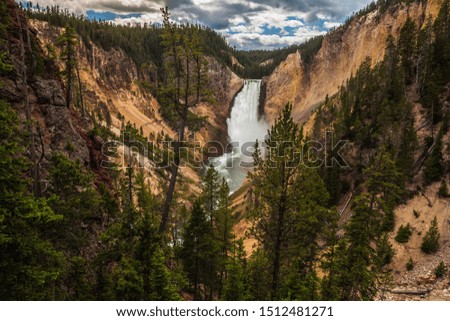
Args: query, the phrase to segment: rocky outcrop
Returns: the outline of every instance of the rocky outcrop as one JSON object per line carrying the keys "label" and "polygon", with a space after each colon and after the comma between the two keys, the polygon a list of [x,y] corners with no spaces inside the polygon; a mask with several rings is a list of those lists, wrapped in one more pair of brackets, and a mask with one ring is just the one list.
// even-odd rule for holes
{"label": "rocky outcrop", "polygon": [[304,75],[304,70],[302,67],[301,55],[298,51],[297,52],[288,56],[287,59],[280,64],[269,77],[265,77],[262,82],[262,86],[265,87],[265,91],[264,112],[267,120],[271,122],[275,119],[279,111],[286,103],[291,102],[295,107],[295,111],[301,105],[301,101],[305,94],[305,89],[307,86]]}
{"label": "rocky outcrop", "polygon": [[409,5],[403,4],[395,5],[383,13],[375,11],[354,20],[347,26],[339,28],[325,36],[321,47],[310,66],[305,66],[301,58],[301,52],[291,54],[284,62],[280,64],[270,76],[264,79],[267,89],[267,95],[264,108],[269,121],[273,122],[281,107],[288,102],[293,102],[294,118],[299,122],[304,122],[317,104],[324,100],[327,94],[331,96],[337,92],[339,88],[351,75],[355,73],[365,59],[369,56],[374,64],[383,58],[386,41],[388,35],[398,36],[400,30],[409,15],[418,25],[422,25],[427,16],[436,17],[441,0],[431,0],[424,4],[420,2],[416,2]]}
{"label": "rocky outcrop", "polygon": [[[440,183],[433,183],[423,194],[419,194],[397,208],[395,212],[396,216],[395,227],[390,235],[390,241],[393,247],[395,254],[391,263],[388,268],[393,271],[393,286],[387,295],[386,299],[395,300],[416,299],[420,298],[425,299],[437,299],[450,300],[450,286],[448,277],[437,278],[434,273],[434,270],[442,260],[448,268],[450,264],[450,223],[449,204],[448,199],[438,197],[437,194],[439,189]],[[434,217],[437,218],[440,235],[440,247],[436,254],[425,254],[420,249],[423,237],[429,228],[430,224]],[[400,226],[406,226],[408,223],[411,228],[412,234],[407,243],[399,243],[395,241],[396,234]],[[410,258],[414,261],[414,266],[412,270],[408,271],[406,265]],[[428,200],[432,201],[431,205]]]}
{"label": "rocky outcrop", "polygon": [[[142,90],[139,86],[139,75],[137,65],[122,50],[116,49],[104,50],[92,43],[85,43],[80,41],[78,48],[78,65],[81,79],[84,89],[84,97],[87,108],[98,113],[109,113],[114,131],[119,134],[123,117],[138,128],[142,127],[146,136],[152,133],[163,131],[169,135],[173,133],[167,125],[163,124],[159,111],[159,106],[156,100],[148,91]],[[52,27],[46,22],[31,20],[30,22],[36,33],[42,48],[53,45],[63,29]]]}
{"label": "rocky outcrop", "polygon": [[[154,96],[147,90],[140,87],[141,81],[151,82],[156,80],[151,78],[148,73],[144,72],[121,49],[113,48],[107,51],[97,46],[92,42],[88,43],[80,42],[78,55],[80,74],[86,90],[85,98],[89,107],[100,110],[100,106],[109,111],[115,132],[119,134],[123,116],[124,120],[133,124],[138,128],[142,127],[145,137],[162,131],[166,134],[174,136],[174,132],[164,121],[159,113],[160,107]],[[218,63],[215,59],[208,57],[208,84],[212,91],[211,103],[203,103],[192,109],[195,114],[206,117],[205,127],[196,135],[196,139],[203,143],[213,140],[226,144],[227,140],[227,132],[226,119],[229,113],[232,100],[243,84],[243,80],[234,74],[229,68]],[[30,21],[44,49],[49,44],[53,44],[62,30],[50,26],[45,22],[34,20]]]}
{"label": "rocky outcrop", "polygon": [[[87,145],[85,133],[93,126],[87,123],[66,107],[64,87],[56,72],[58,68],[50,61],[43,59],[44,53],[37,47],[30,45],[38,42],[35,33],[28,25],[28,21],[13,0],[7,0],[7,6],[11,16],[15,18],[11,20],[11,25],[6,34],[7,42],[2,45],[1,51],[6,53],[13,67],[11,72],[7,73],[1,80],[0,96],[9,103],[16,110],[24,125],[23,131],[27,133],[28,137],[32,136],[35,144],[34,148],[37,154],[40,168],[45,169],[50,157],[54,153],[64,153],[72,159],[77,160],[90,167],[91,163],[90,151]],[[39,69],[35,68],[33,62],[40,58],[43,66]],[[30,121],[26,122],[26,115],[27,109],[31,117]],[[23,72],[24,61],[31,62],[25,64],[25,72]]]}
{"label": "rocky outcrop", "polygon": [[[208,58],[208,78],[214,102],[210,103],[203,103],[193,109],[193,112],[198,115],[207,117],[207,122],[205,127],[198,134],[199,139],[203,143],[211,141],[216,141],[221,142],[222,146],[226,146],[228,142],[228,136],[227,119],[231,111],[233,101],[238,92],[243,88],[244,81],[227,67],[219,64],[215,59]],[[220,156],[221,151],[212,151],[207,156]]]}

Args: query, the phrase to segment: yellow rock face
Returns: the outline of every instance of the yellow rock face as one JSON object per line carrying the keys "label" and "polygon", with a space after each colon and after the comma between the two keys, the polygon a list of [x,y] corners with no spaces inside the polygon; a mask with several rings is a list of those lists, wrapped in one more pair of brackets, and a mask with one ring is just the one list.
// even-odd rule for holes
{"label": "yellow rock face", "polygon": [[340,28],[325,36],[322,47],[318,52],[310,68],[305,68],[302,63],[300,52],[292,54],[268,77],[264,81],[267,87],[267,93],[265,103],[266,116],[269,122],[273,122],[281,108],[289,101],[293,104],[294,119],[301,123],[305,122],[316,104],[324,100],[327,94],[331,96],[337,92],[339,88],[351,75],[355,73],[367,57],[371,58],[373,65],[383,58],[387,36],[391,34],[397,37],[408,16],[415,21],[417,25],[422,25],[427,16],[436,17],[440,8],[441,0],[431,0],[425,6],[420,3],[415,3],[408,6],[402,4],[388,10],[382,14],[376,11],[355,20],[346,28]]}

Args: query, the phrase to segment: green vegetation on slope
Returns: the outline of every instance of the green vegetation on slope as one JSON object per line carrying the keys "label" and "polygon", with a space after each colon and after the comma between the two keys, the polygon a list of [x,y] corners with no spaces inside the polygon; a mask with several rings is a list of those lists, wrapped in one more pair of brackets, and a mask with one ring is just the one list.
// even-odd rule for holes
{"label": "green vegetation on slope", "polygon": [[[120,48],[133,59],[137,66],[141,67],[141,72],[145,72],[145,66],[154,65],[161,72],[157,75],[162,76],[162,59],[164,51],[162,40],[162,26],[146,24],[130,25],[117,25],[110,22],[89,20],[84,16],[77,16],[61,9],[57,6],[35,9],[27,6],[26,12],[30,18],[45,21],[56,27],[63,27],[70,26],[79,34],[85,45],[89,48],[91,42],[106,50],[113,48]],[[185,24],[179,28],[187,28],[198,29],[203,49],[206,55],[214,57],[218,62],[229,67],[241,77],[246,78],[258,79],[268,75],[290,54],[301,49],[305,63],[310,63],[314,55],[320,48],[323,36],[313,38],[305,43],[277,50],[267,51],[263,50],[245,51],[236,50],[228,44],[225,38],[210,28],[200,25]],[[232,57],[236,58],[243,67],[233,64]],[[272,63],[262,64],[270,60]]]}
{"label": "green vegetation on slope", "polygon": [[[257,148],[253,159],[260,165],[250,177],[253,188],[248,197],[251,204],[252,234],[260,245],[250,257],[246,257],[241,240],[235,240],[231,227],[235,224],[229,202],[228,187],[211,167],[203,178],[200,196],[188,203],[184,200],[190,195],[179,186],[174,195],[167,228],[162,235],[158,232],[164,200],[153,194],[144,171],[129,167],[123,173],[111,169],[104,184],[96,180],[98,173],[61,153],[49,155],[46,176],[48,187],[40,196],[33,195],[26,149],[28,142],[20,129],[26,125],[6,101],[0,101],[0,263],[0,300],[177,300],[181,298],[239,300],[370,300],[390,281],[387,267],[394,254],[386,233],[393,229],[395,207],[406,198],[405,183],[417,173],[415,156],[418,147],[411,104],[405,92],[416,90],[426,118],[440,131],[430,130],[430,138],[426,140],[426,156],[419,165],[426,168],[443,162],[440,142],[447,129],[447,111],[443,109],[442,95],[450,79],[450,22],[449,1],[446,0],[434,24],[429,23],[422,30],[407,20],[398,40],[389,37],[385,59],[374,67],[368,60],[335,97],[328,98],[319,111],[315,128],[316,135],[322,128],[334,127],[337,137],[351,141],[352,153],[347,155],[354,169],[316,169],[300,166],[300,145],[307,139],[292,118],[289,103],[271,128],[266,144],[272,147],[272,157],[262,161]],[[334,206],[344,190],[355,192],[350,214],[342,234],[337,225],[338,214]],[[439,249],[439,232],[435,218],[423,240],[422,250],[430,254]],[[2,76],[12,72],[7,51],[0,53],[0,72]],[[7,21],[0,20],[0,33],[13,37]],[[425,184],[440,178],[433,171],[424,170]],[[124,124],[123,129],[133,129],[132,137],[147,141],[137,129]],[[91,134],[110,135],[109,131],[96,124]],[[0,5],[0,18],[9,16],[4,6]],[[353,179],[345,189],[343,183],[349,173]],[[446,267],[440,267],[437,274],[443,274]]]}

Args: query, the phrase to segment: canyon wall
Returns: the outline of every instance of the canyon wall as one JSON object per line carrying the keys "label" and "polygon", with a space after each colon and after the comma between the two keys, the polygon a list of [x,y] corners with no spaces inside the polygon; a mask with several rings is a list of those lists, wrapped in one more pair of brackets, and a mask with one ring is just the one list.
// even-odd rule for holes
{"label": "canyon wall", "polygon": [[422,25],[428,16],[436,17],[442,0],[431,0],[426,3],[401,4],[393,6],[383,13],[375,11],[354,20],[347,26],[336,29],[325,36],[321,47],[310,66],[306,66],[302,60],[301,52],[293,53],[282,63],[278,66],[272,74],[264,79],[264,85],[266,89],[266,98],[264,102],[264,108],[268,122],[273,122],[279,111],[286,103],[291,102],[293,106],[294,119],[301,123],[305,122],[316,105],[325,99],[326,95],[333,95],[344,82],[355,73],[366,58],[370,57],[373,64],[383,59],[385,46],[388,35],[398,36],[408,16],[418,25]]}

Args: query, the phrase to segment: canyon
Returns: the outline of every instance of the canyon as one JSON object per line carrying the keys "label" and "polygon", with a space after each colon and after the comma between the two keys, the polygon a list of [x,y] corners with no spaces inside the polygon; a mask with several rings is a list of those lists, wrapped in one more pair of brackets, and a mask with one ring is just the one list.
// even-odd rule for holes
{"label": "canyon", "polygon": [[[208,56],[208,85],[212,92],[213,100],[196,105],[191,111],[196,115],[205,118],[205,123],[192,139],[203,144],[214,140],[225,146],[230,142],[249,143],[257,139],[261,141],[285,104],[292,102],[294,120],[300,125],[304,125],[307,133],[311,131],[316,109],[327,97],[333,97],[369,56],[373,66],[384,58],[387,36],[392,35],[397,38],[408,16],[422,29],[427,18],[435,19],[442,0],[431,0],[426,2],[402,3],[391,7],[385,12],[374,11],[350,21],[348,25],[336,28],[324,37],[320,48],[310,63],[305,64],[301,51],[291,54],[269,75],[260,80],[242,79],[228,67],[213,57]],[[81,81],[85,90],[85,106],[92,114],[106,111],[111,117],[111,130],[119,137],[123,122],[129,122],[142,131],[144,137],[162,133],[173,138],[175,133],[161,116],[159,103],[153,94],[141,85],[142,80],[150,84],[155,81],[120,48],[104,49],[92,42],[87,46],[81,40],[77,47],[78,65]],[[402,225],[410,224],[415,232],[408,246],[394,242],[394,235],[390,235],[396,254],[390,266],[393,272],[393,290],[377,298],[390,300],[423,299],[450,299],[447,283],[433,279],[432,272],[437,263],[442,260],[450,267],[449,245],[450,241],[448,201],[437,198],[439,184],[435,183],[397,208],[395,231]],[[24,121],[26,114],[22,100],[24,94],[28,95],[40,142],[35,145],[42,154],[41,163],[44,170],[52,153],[63,152],[98,172],[97,181],[108,181],[100,163],[106,158],[102,153],[103,140],[99,137],[88,137],[94,125],[87,117],[82,117],[74,111],[64,108],[64,85],[57,75],[62,66],[56,62],[46,69],[51,71],[28,81],[26,94],[22,92],[24,81],[19,73],[5,77],[0,93],[10,102]],[[248,256],[256,249],[256,240],[246,237],[249,225],[245,217],[251,183],[246,180],[247,170],[237,166],[227,168],[227,164],[242,160],[242,154],[238,149],[213,152],[200,155],[212,164],[229,183],[232,194],[232,206],[237,222],[235,228],[236,236],[245,238],[244,245]],[[64,30],[38,20],[28,20],[19,15],[20,28],[27,24],[43,55],[50,55],[49,49]],[[182,202],[186,207],[192,206],[191,199],[201,192],[201,171],[184,166],[181,170]],[[437,213],[441,214],[438,221],[442,245],[441,250],[431,256],[420,253],[420,235],[425,233],[432,218]],[[152,192],[161,198],[168,175],[155,170],[151,161],[145,160],[144,170]],[[9,50],[16,70],[20,70],[20,41],[16,36],[11,42]],[[340,200],[337,210],[343,214],[340,224],[344,225],[350,215],[345,206],[352,196],[347,194]],[[411,256],[418,267],[412,272],[406,271],[405,264]],[[415,127],[421,125],[420,105],[415,105]],[[235,57],[231,57],[233,64],[242,66]],[[420,219],[413,216],[414,211],[420,212]],[[119,152],[128,153],[125,147]],[[449,142],[448,134],[443,141]]]}

